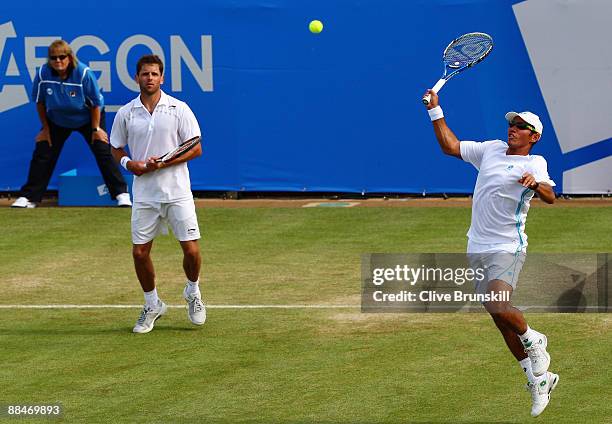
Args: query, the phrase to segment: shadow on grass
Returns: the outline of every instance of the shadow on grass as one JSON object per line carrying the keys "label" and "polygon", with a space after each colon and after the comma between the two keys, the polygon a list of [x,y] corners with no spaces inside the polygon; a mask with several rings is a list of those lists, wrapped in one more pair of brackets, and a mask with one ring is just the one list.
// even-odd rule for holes
{"label": "shadow on grass", "polygon": [[[400,422],[404,424],[516,424],[518,421],[493,421],[489,420],[485,421],[472,421],[474,420],[466,421],[459,420],[437,421],[419,421],[389,420],[373,420],[369,421],[349,420],[344,420],[314,420],[310,421],[304,420],[291,421],[293,420],[282,421],[287,424],[369,424],[396,424]],[[222,420],[220,421],[211,421],[216,423],[255,424],[269,423],[271,421],[253,420],[244,420],[228,421]]]}
{"label": "shadow on grass", "polygon": [[[111,328],[82,328],[84,327],[75,328],[0,328],[0,336],[16,336],[20,337],[29,336],[77,335],[85,336],[110,334],[111,335],[123,335],[144,337],[148,334],[137,334],[132,332],[132,327],[128,325],[124,326]],[[168,334],[172,332],[181,333],[193,333],[202,330],[198,327],[178,326],[170,325],[172,326],[157,326],[150,333],[159,333]]]}

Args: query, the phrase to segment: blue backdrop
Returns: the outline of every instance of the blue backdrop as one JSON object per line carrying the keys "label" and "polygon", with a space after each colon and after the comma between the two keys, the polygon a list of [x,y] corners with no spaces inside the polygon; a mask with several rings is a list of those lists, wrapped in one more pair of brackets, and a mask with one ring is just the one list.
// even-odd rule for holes
{"label": "blue backdrop", "polygon": [[[45,58],[47,45],[57,37],[72,43],[79,59],[96,70],[109,110],[107,117],[109,132],[116,108],[138,95],[129,88],[138,56],[151,51],[163,54],[166,66],[164,90],[191,105],[203,130],[204,156],[190,164],[193,190],[380,192],[472,192],[476,173],[470,165],[441,154],[420,96],[437,81],[442,71],[441,54],[448,41],[464,32],[479,31],[492,34],[496,47],[483,63],[451,80],[440,93],[447,121],[459,138],[473,140],[506,139],[507,126],[503,115],[510,110],[532,110],[542,117],[545,135],[532,152],[546,156],[551,176],[561,186],[564,160],[522,38],[510,1],[406,0],[222,0],[178,1],[171,7],[159,0],[143,4],[113,0],[105,3],[101,12],[99,2],[80,3],[79,8],[24,0],[4,6],[0,26],[0,143],[6,154],[0,157],[0,190],[18,190],[25,180],[38,124],[34,103],[19,96],[20,89],[30,92],[33,71]],[[49,188],[57,188],[57,175],[73,168],[97,174],[95,162],[78,133],[67,143]],[[321,19],[326,27],[320,35],[310,34],[307,24],[313,19]]]}

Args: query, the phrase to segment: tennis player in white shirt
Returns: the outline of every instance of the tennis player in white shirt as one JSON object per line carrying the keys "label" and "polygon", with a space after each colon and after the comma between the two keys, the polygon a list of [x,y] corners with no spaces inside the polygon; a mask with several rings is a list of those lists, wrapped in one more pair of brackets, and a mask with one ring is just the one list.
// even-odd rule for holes
{"label": "tennis player in white shirt", "polygon": [[[117,113],[112,128],[110,141],[114,158],[126,169],[134,174],[133,190],[132,227],[133,256],[137,277],[144,292],[145,305],[133,329],[134,333],[147,333],[152,330],[157,319],[166,313],[168,307],[158,296],[155,280],[155,273],[150,254],[154,238],[166,229],[167,222],[183,249],[183,266],[187,281],[183,294],[188,306],[188,317],[193,324],[202,325],[206,319],[206,312],[199,287],[199,278],[201,259],[198,241],[200,234],[191,187],[188,167],[186,162],[201,155],[202,151],[200,143],[184,155],[169,162],[155,162],[155,159],[172,150],[185,141],[201,136],[199,125],[191,109],[184,103],[164,93],[160,87],[163,82],[163,63],[157,55],[145,55],[139,59],[135,78],[140,88],[140,95],[124,106]],[[131,158],[125,150],[125,146],[129,147]]]}
{"label": "tennis player in white shirt", "polygon": [[[482,142],[460,141],[447,125],[436,93],[427,89],[432,99],[427,107],[437,139],[443,152],[472,164],[479,172],[474,191],[471,224],[468,234],[468,257],[472,266],[486,269],[486,279],[477,283],[477,290],[483,292],[498,293],[508,292],[504,299],[509,299],[516,286],[519,274],[525,259],[527,244],[525,223],[531,199],[536,193],[544,201],[551,204],[555,202],[555,194],[552,188],[555,184],[548,175],[547,164],[543,157],[529,154],[533,145],[540,140],[543,128],[538,116],[530,112],[508,112],[505,117],[509,124],[507,143],[498,139]],[[559,376],[549,371],[550,355],[546,350],[547,344],[546,336],[529,327],[521,311],[515,308],[510,301],[493,301],[483,303],[502,335],[509,349],[515,357],[529,380],[527,387],[531,391],[532,403],[531,415],[535,417],[541,414],[548,404],[551,392],[559,382]]]}

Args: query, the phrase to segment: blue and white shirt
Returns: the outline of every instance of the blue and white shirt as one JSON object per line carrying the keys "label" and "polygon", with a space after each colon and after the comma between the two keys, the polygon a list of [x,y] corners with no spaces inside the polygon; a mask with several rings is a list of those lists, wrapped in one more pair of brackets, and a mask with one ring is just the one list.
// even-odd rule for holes
{"label": "blue and white shirt", "polygon": [[90,69],[81,63],[78,63],[77,67],[71,71],[67,79],[63,80],[46,64],[39,68],[33,81],[32,96],[34,101],[45,105],[47,117],[56,125],[68,128],[78,128],[87,124],[91,120],[90,109],[97,106],[103,109],[104,101],[95,77]]}
{"label": "blue and white shirt", "polygon": [[500,140],[492,140],[483,142],[465,141],[460,142],[461,159],[472,164],[479,171],[474,191],[471,222],[471,226],[467,234],[470,242],[485,245],[505,245],[503,250],[526,251],[527,239],[525,232],[525,223],[531,200],[535,192],[522,186],[518,181],[527,172],[533,175],[536,181],[555,186],[548,173],[546,160],[540,155],[506,155],[508,144]]}

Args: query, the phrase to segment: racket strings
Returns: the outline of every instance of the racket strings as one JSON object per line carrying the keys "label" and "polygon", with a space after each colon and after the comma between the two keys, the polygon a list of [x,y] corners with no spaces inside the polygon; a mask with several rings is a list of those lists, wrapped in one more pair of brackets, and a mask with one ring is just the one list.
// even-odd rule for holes
{"label": "racket strings", "polygon": [[192,148],[200,142],[200,138],[198,137],[181,144],[174,150],[165,154],[165,155],[159,158],[160,161],[169,161],[180,156]]}
{"label": "racket strings", "polygon": [[468,65],[478,61],[485,57],[492,48],[492,39],[486,34],[475,33],[477,34],[467,34],[459,38],[448,46],[444,53],[444,62],[450,67],[454,68]]}
{"label": "racket strings", "polygon": [[191,143],[183,145],[182,145],[177,148],[173,153],[173,155],[176,155],[185,152],[185,151],[190,149],[195,143]]}

